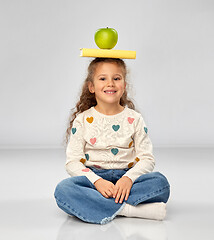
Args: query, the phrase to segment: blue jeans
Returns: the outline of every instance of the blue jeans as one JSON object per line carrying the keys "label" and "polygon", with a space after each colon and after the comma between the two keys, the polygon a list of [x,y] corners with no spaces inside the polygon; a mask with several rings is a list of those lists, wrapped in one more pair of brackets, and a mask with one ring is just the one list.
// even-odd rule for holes
{"label": "blue jeans", "polygon": [[[167,203],[169,196],[169,192],[170,187],[168,182],[165,176],[158,172],[154,172],[150,173],[144,174],[137,178],[133,184],[128,200],[123,202],[122,204],[116,203],[114,198],[105,198],[102,194],[97,191],[95,187],[85,176],[81,176],[71,177],[64,180],[59,183],[56,188],[54,195],[58,206],[65,212],[70,215],[73,215],[86,222],[93,223],[101,224],[105,224],[114,219],[117,214],[122,210],[126,203],[135,206],[141,203],[163,202]],[[105,169],[99,170],[95,168],[91,168],[96,174],[109,181],[115,184],[126,172],[129,169],[119,170]]]}

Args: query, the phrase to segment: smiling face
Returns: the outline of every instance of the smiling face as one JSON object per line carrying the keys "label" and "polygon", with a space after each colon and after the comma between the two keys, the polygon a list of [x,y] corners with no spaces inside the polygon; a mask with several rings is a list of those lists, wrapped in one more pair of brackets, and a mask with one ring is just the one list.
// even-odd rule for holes
{"label": "smiling face", "polygon": [[115,106],[120,105],[120,100],[125,90],[126,84],[124,77],[124,73],[121,67],[119,66],[115,63],[102,63],[102,62],[97,65],[93,79],[93,83],[89,82],[88,86],[89,90],[91,93],[95,93],[95,96],[97,101],[97,105],[101,106],[108,105]]}

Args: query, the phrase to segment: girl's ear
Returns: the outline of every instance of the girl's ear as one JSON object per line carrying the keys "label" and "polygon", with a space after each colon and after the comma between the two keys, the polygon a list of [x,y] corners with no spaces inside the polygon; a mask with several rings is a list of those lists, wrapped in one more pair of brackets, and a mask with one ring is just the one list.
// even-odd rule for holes
{"label": "girl's ear", "polygon": [[88,88],[91,93],[92,93],[96,92],[94,90],[94,86],[92,82],[88,82]]}

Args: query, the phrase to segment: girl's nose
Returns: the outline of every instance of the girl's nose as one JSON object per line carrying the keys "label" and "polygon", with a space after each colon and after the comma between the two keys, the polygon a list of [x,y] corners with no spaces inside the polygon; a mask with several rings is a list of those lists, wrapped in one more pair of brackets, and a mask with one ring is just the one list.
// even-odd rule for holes
{"label": "girl's nose", "polygon": [[109,79],[108,84],[109,86],[113,86],[114,84],[114,83],[113,79]]}

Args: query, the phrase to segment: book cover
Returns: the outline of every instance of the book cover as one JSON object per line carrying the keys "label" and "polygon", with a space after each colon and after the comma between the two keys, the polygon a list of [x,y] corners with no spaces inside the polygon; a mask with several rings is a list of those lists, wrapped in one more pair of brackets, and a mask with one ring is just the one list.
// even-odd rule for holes
{"label": "book cover", "polygon": [[131,59],[136,59],[136,51],[122,50],[117,50],[99,49],[95,49],[81,48],[80,51],[80,56],[83,57],[93,57],[114,58]]}

